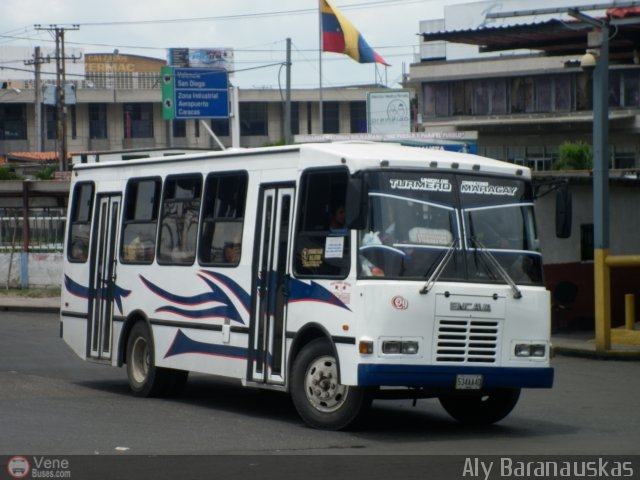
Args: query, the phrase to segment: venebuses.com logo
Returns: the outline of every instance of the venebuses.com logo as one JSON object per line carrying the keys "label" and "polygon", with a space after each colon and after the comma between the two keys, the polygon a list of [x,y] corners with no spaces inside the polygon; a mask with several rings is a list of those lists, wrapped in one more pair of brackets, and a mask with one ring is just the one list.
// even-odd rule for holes
{"label": "venebuses.com logo", "polygon": [[31,471],[31,467],[29,461],[25,457],[21,456],[15,456],[10,458],[7,465],[7,469],[9,474],[12,478],[21,479],[27,477]]}
{"label": "venebuses.com logo", "polygon": [[66,479],[71,478],[70,463],[69,459],[59,458],[49,458],[42,456],[36,456],[29,458],[22,456],[14,456],[8,459],[7,467],[7,471],[11,478],[17,479],[32,478],[47,478]]}

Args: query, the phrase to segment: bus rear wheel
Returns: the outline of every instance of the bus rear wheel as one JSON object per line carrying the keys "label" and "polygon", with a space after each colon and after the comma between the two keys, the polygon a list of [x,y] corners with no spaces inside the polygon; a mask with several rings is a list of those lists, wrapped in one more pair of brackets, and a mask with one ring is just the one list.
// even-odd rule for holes
{"label": "bus rear wheel", "polygon": [[440,402],[444,409],[454,418],[463,424],[480,426],[493,424],[505,418],[513,409],[517,403],[520,395],[520,389],[517,388],[513,389],[496,389],[476,395],[444,395],[439,397]]}
{"label": "bus rear wheel", "polygon": [[315,428],[330,430],[340,430],[352,425],[365,413],[371,402],[371,397],[365,388],[343,385],[339,383],[337,362],[330,344],[323,339],[317,339],[307,345],[295,359],[292,367],[291,384],[291,394],[294,405],[302,419],[309,425]]}
{"label": "bus rear wheel", "polygon": [[148,326],[144,322],[140,321],[134,325],[128,338],[126,355],[127,365],[127,375],[130,388],[135,395],[140,397],[163,396],[175,396],[181,392],[188,378],[188,371],[183,371],[159,367],[155,366],[154,346]]}

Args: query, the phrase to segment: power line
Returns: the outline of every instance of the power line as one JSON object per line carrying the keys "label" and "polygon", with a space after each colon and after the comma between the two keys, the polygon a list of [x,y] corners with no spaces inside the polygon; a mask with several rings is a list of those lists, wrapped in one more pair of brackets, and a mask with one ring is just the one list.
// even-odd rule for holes
{"label": "power line", "polygon": [[[221,21],[244,20],[252,18],[264,18],[280,16],[287,16],[305,14],[314,14],[318,12],[317,8],[302,9],[248,13],[230,15],[201,17],[143,20],[134,20],[99,22],[87,22],[79,24],[84,27],[93,26],[109,26],[132,25],[159,24],[209,21]],[[356,9],[374,6],[391,6],[407,4],[423,3],[426,0],[381,0],[349,5],[340,6],[340,10],[347,10]]]}

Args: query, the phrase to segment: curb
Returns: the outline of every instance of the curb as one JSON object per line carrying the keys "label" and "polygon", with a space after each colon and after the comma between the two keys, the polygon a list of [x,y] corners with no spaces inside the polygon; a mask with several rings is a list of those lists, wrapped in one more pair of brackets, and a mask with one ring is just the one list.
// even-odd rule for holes
{"label": "curb", "polygon": [[0,311],[26,312],[49,313],[60,313],[60,307],[46,306],[39,306],[17,305],[0,305]]}
{"label": "curb", "polygon": [[640,361],[640,350],[607,350],[603,352],[596,351],[592,349],[576,347],[562,346],[553,346],[553,355],[566,356],[570,357],[596,359],[597,360],[612,360],[635,361]]}

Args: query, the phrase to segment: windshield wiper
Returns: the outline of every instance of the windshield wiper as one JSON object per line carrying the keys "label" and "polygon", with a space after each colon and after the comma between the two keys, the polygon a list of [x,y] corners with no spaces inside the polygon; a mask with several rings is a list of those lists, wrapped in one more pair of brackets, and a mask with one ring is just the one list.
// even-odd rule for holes
{"label": "windshield wiper", "polygon": [[511,288],[513,292],[513,297],[516,299],[520,299],[522,297],[522,293],[514,281],[508,273],[498,261],[495,257],[475,236],[472,236],[471,239],[475,246],[476,250],[480,250],[486,257],[491,265],[495,270]]}
{"label": "windshield wiper", "polygon": [[444,255],[422,289],[418,292],[421,294],[427,294],[436,282],[443,272],[448,264],[455,250],[458,240],[454,239],[448,246],[446,251]]}

